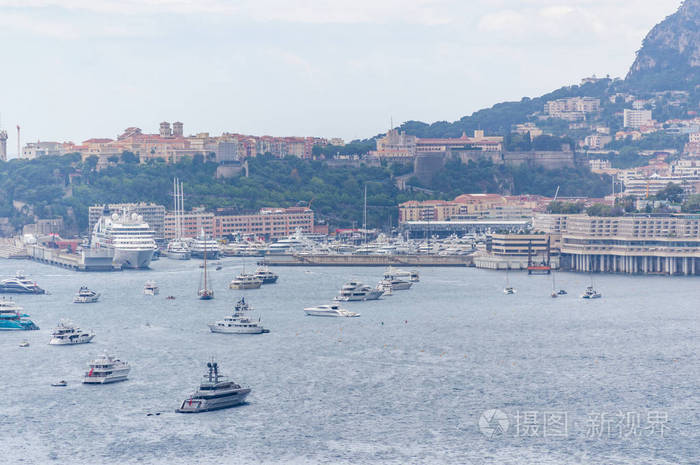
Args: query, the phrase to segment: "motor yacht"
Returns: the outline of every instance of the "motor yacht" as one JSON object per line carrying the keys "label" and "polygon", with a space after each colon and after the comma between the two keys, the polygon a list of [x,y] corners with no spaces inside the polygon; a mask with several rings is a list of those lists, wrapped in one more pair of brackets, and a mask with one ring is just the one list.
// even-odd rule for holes
{"label": "motor yacht", "polygon": [[41,289],[36,283],[30,280],[19,270],[14,277],[6,279],[0,281],[0,293],[36,294],[44,294],[45,290]]}
{"label": "motor yacht", "polygon": [[232,280],[229,286],[230,289],[238,290],[255,289],[260,288],[263,282],[260,278],[253,274],[247,273],[242,273]]}
{"label": "motor yacht", "polygon": [[86,286],[81,286],[78,293],[75,296],[73,300],[74,303],[95,303],[99,300],[100,294],[95,292],[91,290]]}
{"label": "motor yacht", "polygon": [[227,380],[227,378],[219,373],[218,363],[214,361],[207,363],[208,373],[204,375],[203,379],[198,389],[182,402],[181,407],[175,410],[179,413],[197,413],[233,407],[244,403],[246,398],[251,391],[250,388],[243,387],[234,382]]}
{"label": "motor yacht", "polygon": [[83,384],[105,384],[123,381],[127,379],[130,368],[128,363],[105,353],[89,363],[89,370],[85,374]]}
{"label": "motor yacht", "polygon": [[187,260],[191,259],[191,252],[186,242],[182,240],[178,239],[174,239],[169,242],[167,248],[166,254],[168,258],[178,260]]}
{"label": "motor yacht", "polygon": [[50,345],[69,345],[90,343],[95,336],[95,333],[91,331],[83,331],[77,326],[69,322],[61,321],[56,328],[53,329],[50,341],[49,342]]}
{"label": "motor yacht", "polygon": [[2,298],[0,301],[0,331],[19,330],[39,330],[39,328],[33,321],[29,319],[29,315],[22,313],[23,308],[17,305],[13,300]]}
{"label": "motor yacht", "polygon": [[588,286],[581,297],[581,298],[586,299],[597,299],[602,298],[602,294],[601,294],[594,289],[593,286]]}
{"label": "motor yacht", "polygon": [[253,309],[243,298],[237,302],[232,315],[224,317],[224,319],[208,325],[211,331],[215,333],[238,334],[258,334],[267,333],[270,331],[262,327],[259,318],[256,322],[244,313]]}
{"label": "motor yacht", "polygon": [[379,282],[382,287],[389,287],[392,291],[403,290],[407,290],[411,288],[412,284],[411,282],[398,279],[385,279]]}
{"label": "motor yacht", "polygon": [[262,284],[273,284],[278,280],[279,276],[273,272],[269,270],[269,268],[265,266],[261,267],[258,267],[255,273],[256,277],[262,280]]}
{"label": "motor yacht", "polygon": [[321,305],[313,307],[304,308],[304,311],[307,316],[334,317],[359,317],[361,314],[342,309],[338,304],[331,304],[329,305]]}
{"label": "motor yacht", "polygon": [[363,283],[355,281],[350,281],[341,288],[339,295],[335,297],[335,301],[359,301],[376,300],[380,298],[385,291],[365,285]]}
{"label": "motor yacht", "polygon": [[144,291],[143,291],[145,295],[150,295],[154,296],[159,294],[159,288],[155,282],[150,280],[145,283],[144,287]]}
{"label": "motor yacht", "polygon": [[384,275],[384,279],[394,279],[407,280],[411,282],[420,282],[419,275],[417,270],[406,271],[389,267],[386,271]]}

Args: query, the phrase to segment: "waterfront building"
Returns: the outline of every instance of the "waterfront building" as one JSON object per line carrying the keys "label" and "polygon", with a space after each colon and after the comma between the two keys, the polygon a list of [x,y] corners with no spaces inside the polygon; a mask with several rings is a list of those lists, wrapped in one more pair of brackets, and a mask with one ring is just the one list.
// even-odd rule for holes
{"label": "waterfront building", "polygon": [[700,273],[700,215],[667,214],[659,215],[645,215],[639,214],[616,217],[591,217],[585,214],[567,215],[553,215],[542,214],[534,216],[533,229],[554,235],[560,235],[561,266],[565,269],[573,271],[684,275],[695,275]]}
{"label": "waterfront building", "polygon": [[[264,208],[255,214],[242,215],[216,214],[199,209],[184,213],[181,217],[183,232],[183,237],[196,237],[203,229],[206,234],[217,239],[226,238],[232,238],[238,235],[253,235],[270,240],[288,237],[298,229],[307,234],[315,233],[314,220],[314,213],[309,207],[291,207],[289,208]],[[165,217],[165,239],[175,238],[176,230],[175,213],[168,213]]]}
{"label": "waterfront building", "polygon": [[513,219],[530,218],[534,210],[548,203],[548,199],[538,196],[502,196],[498,194],[463,194],[457,197],[452,201],[441,200],[409,201],[399,205],[399,223],[422,221],[459,221],[482,218],[495,219]]}
{"label": "waterfront building", "polygon": [[109,215],[113,213],[121,214],[125,209],[128,212],[134,212],[143,217],[144,222],[148,223],[149,227],[154,233],[154,239],[161,242],[165,237],[165,213],[166,211],[164,206],[151,203],[122,203],[120,204],[97,205],[89,207],[89,231],[92,232],[96,223],[99,221],[102,216]]}

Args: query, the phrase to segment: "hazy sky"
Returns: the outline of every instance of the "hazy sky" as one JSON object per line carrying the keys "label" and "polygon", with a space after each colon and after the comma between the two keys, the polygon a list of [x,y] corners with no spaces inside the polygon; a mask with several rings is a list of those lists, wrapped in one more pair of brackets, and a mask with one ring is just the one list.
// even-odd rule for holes
{"label": "hazy sky", "polygon": [[368,137],[385,131],[392,116],[395,123],[413,119],[422,121],[453,120],[499,102],[538,95],[593,74],[624,77],[648,29],[678,8],[680,0],[163,0],[0,0],[0,114],[10,136],[8,152],[16,153],[15,124],[22,126],[22,142],[41,140],[80,141],[90,137],[115,137],[124,127],[137,126],[148,132],[157,132],[159,121],[184,121],[186,133],[231,131],[252,134],[338,136],[348,139]]}

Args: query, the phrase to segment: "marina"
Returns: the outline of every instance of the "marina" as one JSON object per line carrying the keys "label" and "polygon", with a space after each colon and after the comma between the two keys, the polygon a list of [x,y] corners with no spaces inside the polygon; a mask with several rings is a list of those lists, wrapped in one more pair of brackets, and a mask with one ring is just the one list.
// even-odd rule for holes
{"label": "marina", "polygon": [[[50,293],[14,296],[41,331],[1,332],[0,347],[5,361],[0,377],[6,396],[23,399],[21,404],[4,404],[0,412],[8,421],[0,424],[0,435],[12,438],[20,424],[26,439],[7,452],[10,463],[89,462],[99,455],[103,463],[220,464],[222,454],[236,456],[240,463],[303,463],[311,453],[312,462],[351,464],[360,462],[465,464],[487,453],[500,463],[520,463],[524,449],[513,450],[514,437],[492,442],[477,430],[478,416],[487,409],[569,412],[572,424],[569,440],[537,438],[548,447],[549,463],[532,451],[530,463],[570,464],[569,456],[589,450],[590,440],[573,423],[585,424],[590,409],[614,412],[621,406],[630,411],[665,410],[673,428],[683,429],[696,421],[692,405],[700,362],[695,351],[699,319],[696,307],[697,281],[681,277],[599,275],[594,286],[605,298],[585,301],[578,296],[591,283],[588,274],[558,272],[555,286],[571,293],[552,300],[552,277],[510,272],[510,283],[519,293],[503,295],[504,273],[470,268],[420,268],[420,283],[374,302],[345,302],[343,308],[363,314],[358,318],[306,318],[302,308],[330,302],[346,281],[377,283],[387,269],[374,267],[277,267],[278,282],[249,294],[271,332],[258,338],[213,334],[206,325],[229,313],[242,292],[227,290],[230,279],[243,270],[243,260],[224,258],[224,271],[211,277],[218,298],[206,303],[195,298],[201,270],[188,261],[158,260],[149,270],[118,273],[78,272],[31,262],[22,263],[23,271]],[[193,416],[173,413],[196,385],[213,353],[231,379],[254,388],[241,407]],[[650,453],[666,464],[691,462],[698,452],[696,437],[685,433],[668,440],[640,437],[622,454],[616,442],[596,441],[597,453],[620,457],[622,463],[643,463]],[[82,385],[86,363],[105,351],[129,362],[131,369],[126,382],[94,387]],[[99,335],[89,344],[58,348],[47,344],[53,327],[60,319],[70,319]],[[72,305],[73,294],[83,284],[102,291],[99,305]],[[13,276],[18,266],[16,260],[0,260],[0,276]],[[157,282],[162,292],[154,297],[142,294],[145,280]],[[64,379],[66,387],[50,386]],[[349,412],[367,412],[361,419]],[[30,347],[17,347],[26,338]]]}

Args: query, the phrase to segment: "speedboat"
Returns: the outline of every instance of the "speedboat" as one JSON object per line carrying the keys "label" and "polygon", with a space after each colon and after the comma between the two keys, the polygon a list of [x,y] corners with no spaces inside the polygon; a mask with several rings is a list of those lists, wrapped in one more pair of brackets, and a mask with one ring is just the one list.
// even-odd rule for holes
{"label": "speedboat", "polygon": [[75,296],[73,302],[76,303],[94,303],[98,301],[100,294],[88,289],[88,286],[81,286],[80,290]]}
{"label": "speedboat", "polygon": [[89,370],[85,374],[83,384],[104,384],[125,381],[131,368],[128,363],[105,353],[89,363]]}
{"label": "speedboat", "polygon": [[257,322],[244,314],[253,309],[243,298],[236,303],[233,313],[229,316],[224,317],[224,319],[208,325],[211,331],[215,333],[240,334],[257,334],[268,333],[270,330],[263,328],[260,324],[260,318]]}
{"label": "speedboat", "polygon": [[69,322],[61,321],[58,325],[52,332],[51,338],[49,342],[50,345],[69,345],[89,343],[95,336],[94,332],[83,331],[77,326]]}
{"label": "speedboat", "polygon": [[260,278],[253,274],[247,273],[242,273],[232,280],[229,286],[230,289],[238,290],[255,289],[260,288],[263,282]]}
{"label": "speedboat", "polygon": [[227,379],[227,378],[219,373],[217,361],[207,363],[208,372],[204,376],[199,388],[186,399],[176,411],[179,413],[197,413],[233,407],[242,404],[251,390]]}
{"label": "speedboat", "polygon": [[29,319],[29,315],[22,313],[23,308],[18,306],[15,302],[10,299],[1,298],[0,301],[0,331],[7,330],[39,330],[39,328],[33,321]]}
{"label": "speedboat", "polygon": [[159,289],[157,285],[154,281],[147,281],[144,286],[144,291],[143,291],[145,295],[150,295],[154,296],[159,294]]}
{"label": "speedboat", "polygon": [[36,283],[30,280],[19,270],[14,277],[6,279],[0,281],[0,293],[9,293],[32,294],[45,294],[45,290],[41,289]]}
{"label": "speedboat", "polygon": [[304,308],[304,311],[307,316],[336,317],[359,317],[361,314],[342,309],[338,304],[331,304],[329,305],[321,305],[313,307]]}
{"label": "speedboat", "polygon": [[598,293],[593,287],[594,286],[588,286],[585,291],[581,298],[586,299],[597,299],[602,298],[602,294]]}
{"label": "speedboat", "polygon": [[51,384],[51,386],[56,387],[65,387],[67,386],[67,382],[65,380],[61,380],[56,382],[55,382]]}
{"label": "speedboat", "polygon": [[273,284],[278,280],[279,276],[271,271],[266,267],[258,267],[255,273],[256,277],[262,280],[262,284]]}
{"label": "speedboat", "polygon": [[29,347],[30,345],[30,344],[27,340],[23,340],[19,345],[19,347],[25,348],[23,347]]}
{"label": "speedboat", "polygon": [[516,290],[512,287],[507,287],[502,291],[507,295],[512,295],[516,293]]}
{"label": "speedboat", "polygon": [[368,286],[356,281],[352,281],[347,283],[341,288],[340,293],[334,300],[339,301],[358,301],[377,300],[383,295],[384,291],[379,289]]}

